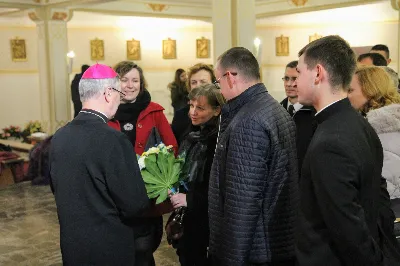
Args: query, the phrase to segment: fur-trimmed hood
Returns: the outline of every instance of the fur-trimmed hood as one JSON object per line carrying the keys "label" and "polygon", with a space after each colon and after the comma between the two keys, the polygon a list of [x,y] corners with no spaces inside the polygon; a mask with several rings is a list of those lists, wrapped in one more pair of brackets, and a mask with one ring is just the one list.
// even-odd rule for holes
{"label": "fur-trimmed hood", "polygon": [[396,132],[400,132],[400,104],[390,104],[392,105],[385,106],[381,108],[373,110],[367,113],[367,117],[366,117],[368,121],[372,126],[378,134]]}

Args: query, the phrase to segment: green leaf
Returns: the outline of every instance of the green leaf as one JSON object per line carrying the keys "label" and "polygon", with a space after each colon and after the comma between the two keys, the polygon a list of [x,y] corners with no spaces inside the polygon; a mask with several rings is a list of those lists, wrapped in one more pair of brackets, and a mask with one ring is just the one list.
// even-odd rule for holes
{"label": "green leaf", "polygon": [[160,182],[158,178],[157,178],[148,171],[145,169],[144,168],[141,172],[142,177],[145,183],[149,184],[153,184],[160,185]]}
{"label": "green leaf", "polygon": [[157,164],[161,172],[161,173],[164,177],[167,176],[168,176],[168,164],[166,155],[164,153],[160,152],[158,155],[157,162]]}
{"label": "green leaf", "polygon": [[164,202],[167,198],[168,194],[168,189],[165,189],[161,191],[159,196],[156,201],[156,205],[157,204]]}
{"label": "green leaf", "polygon": [[159,190],[165,189],[165,185],[159,185],[145,184],[146,190],[147,190],[147,194],[149,194]]}
{"label": "green leaf", "polygon": [[151,154],[147,156],[146,159],[151,161],[155,163],[156,163],[157,159],[157,158],[156,154]]}
{"label": "green leaf", "polygon": [[164,179],[158,167],[156,162],[154,162],[148,158],[145,159],[146,170],[151,174],[157,179],[158,179],[159,183],[167,184],[164,181]]}
{"label": "green leaf", "polygon": [[150,199],[158,197],[163,190],[165,190],[165,188],[161,188],[161,189],[155,191],[148,194],[148,196]]}

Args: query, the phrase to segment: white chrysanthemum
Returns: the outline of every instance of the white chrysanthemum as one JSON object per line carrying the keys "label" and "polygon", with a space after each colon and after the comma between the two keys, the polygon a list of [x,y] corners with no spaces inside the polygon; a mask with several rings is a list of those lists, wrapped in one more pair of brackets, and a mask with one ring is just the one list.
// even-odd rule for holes
{"label": "white chrysanthemum", "polygon": [[160,151],[160,149],[156,148],[157,147],[153,147],[151,148],[146,152],[149,154],[155,154],[153,153],[158,154]]}
{"label": "white chrysanthemum", "polygon": [[140,157],[138,161],[138,163],[140,170],[144,169],[146,167],[145,164],[145,157]]}
{"label": "white chrysanthemum", "polygon": [[164,143],[160,143],[157,147],[157,148],[161,149],[165,147],[165,144]]}

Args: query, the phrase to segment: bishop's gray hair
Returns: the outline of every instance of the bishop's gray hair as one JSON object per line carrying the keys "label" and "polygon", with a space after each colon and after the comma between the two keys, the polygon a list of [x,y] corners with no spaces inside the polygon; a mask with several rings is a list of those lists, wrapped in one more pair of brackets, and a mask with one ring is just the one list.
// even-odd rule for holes
{"label": "bishop's gray hair", "polygon": [[119,77],[114,77],[116,78],[100,79],[81,79],[79,83],[79,93],[81,102],[84,102],[95,97],[97,97],[102,94],[105,90],[107,88],[114,88],[119,90],[120,84]]}

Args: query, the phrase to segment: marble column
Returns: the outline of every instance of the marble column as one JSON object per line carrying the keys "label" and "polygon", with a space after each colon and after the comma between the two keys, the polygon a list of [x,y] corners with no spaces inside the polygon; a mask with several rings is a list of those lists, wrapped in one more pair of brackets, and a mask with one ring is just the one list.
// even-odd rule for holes
{"label": "marble column", "polygon": [[254,53],[255,51],[254,43],[256,27],[255,0],[212,0],[213,15],[212,19],[213,25],[213,38],[214,62],[215,64],[217,58],[224,52],[230,48],[239,46],[247,48]]}
{"label": "marble column", "polygon": [[41,119],[44,129],[50,134],[54,133],[56,130],[71,120],[71,103],[70,90],[67,55],[68,50],[67,29],[67,23],[71,18],[73,12],[63,9],[54,9],[46,7],[31,10],[28,14],[30,18],[36,23],[38,39],[38,60],[41,108]]}

